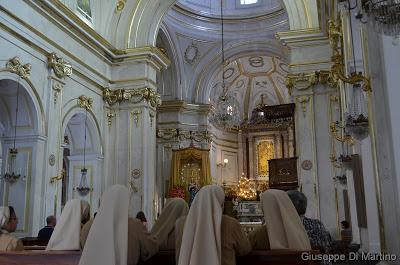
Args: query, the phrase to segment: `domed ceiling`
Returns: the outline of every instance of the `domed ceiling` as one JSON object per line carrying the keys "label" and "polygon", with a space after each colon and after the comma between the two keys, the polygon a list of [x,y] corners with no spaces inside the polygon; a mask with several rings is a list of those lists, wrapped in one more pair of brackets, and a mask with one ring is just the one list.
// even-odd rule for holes
{"label": "domed ceiling", "polygon": [[[252,18],[269,14],[276,12],[282,9],[281,0],[231,0],[229,1],[223,1],[223,13],[224,17],[229,18],[241,19]],[[197,15],[210,18],[220,18],[221,1],[215,0],[180,0],[176,5],[177,7]]]}
{"label": "domed ceiling", "polygon": [[[235,97],[239,105],[239,111],[245,116],[249,117],[252,111],[257,105],[261,103],[261,95],[263,95],[263,103],[267,105],[275,105],[289,103],[290,101],[288,90],[285,85],[285,78],[288,72],[288,68],[287,64],[277,57],[261,56],[246,56],[235,60],[229,63],[224,69],[225,86],[227,87],[228,93],[232,93]],[[212,105],[216,105],[218,98],[222,92],[222,87],[221,83],[222,77],[221,69],[214,74],[212,80],[208,83],[211,89],[209,101]]]}

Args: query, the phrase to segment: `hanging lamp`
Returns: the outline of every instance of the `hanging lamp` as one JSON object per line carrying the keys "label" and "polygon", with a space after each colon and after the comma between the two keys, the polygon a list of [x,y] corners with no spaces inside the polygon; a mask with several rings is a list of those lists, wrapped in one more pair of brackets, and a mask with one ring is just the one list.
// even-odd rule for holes
{"label": "hanging lamp", "polygon": [[222,0],[220,2],[221,29],[221,76],[222,80],[221,85],[222,86],[221,93],[213,109],[212,115],[210,120],[216,127],[228,130],[235,129],[239,128],[241,121],[240,117],[240,113],[237,100],[233,94],[229,92],[225,83],[224,68],[229,63],[225,61],[224,40],[224,29],[223,6],[222,8],[223,2]]}

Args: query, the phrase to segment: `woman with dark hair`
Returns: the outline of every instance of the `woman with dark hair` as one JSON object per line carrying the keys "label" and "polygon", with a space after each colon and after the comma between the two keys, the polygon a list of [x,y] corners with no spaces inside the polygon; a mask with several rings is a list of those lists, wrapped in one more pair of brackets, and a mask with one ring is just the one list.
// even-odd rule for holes
{"label": "woman with dark hair", "polygon": [[0,209],[0,250],[3,251],[20,251],[24,250],[23,244],[21,240],[9,234],[16,230],[18,222],[14,208],[11,206],[1,206]]}
{"label": "woman with dark hair", "polygon": [[140,220],[141,222],[146,228],[147,230],[147,220],[143,211],[139,211],[136,216],[136,219]]}

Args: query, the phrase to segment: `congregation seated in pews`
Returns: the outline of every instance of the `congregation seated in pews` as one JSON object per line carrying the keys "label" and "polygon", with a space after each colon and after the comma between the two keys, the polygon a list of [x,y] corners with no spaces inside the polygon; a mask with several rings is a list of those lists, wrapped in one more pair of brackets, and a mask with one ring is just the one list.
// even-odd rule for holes
{"label": "congregation seated in pews", "polygon": [[[21,249],[22,241],[15,238],[11,241],[20,248],[3,248],[0,255],[0,264],[17,264],[26,265],[30,264],[101,265],[128,265],[139,264],[143,265],[166,264],[190,265],[211,264],[221,265],[240,264],[316,264],[301,259],[301,252],[312,252],[309,238],[300,217],[286,192],[278,190],[268,190],[260,195],[266,224],[247,236],[236,219],[223,214],[225,195],[221,187],[214,185],[204,186],[197,194],[190,208],[184,200],[179,198],[168,199],[163,211],[149,232],[139,220],[129,217],[130,199],[130,192],[125,186],[115,185],[104,192],[96,218],[89,221],[90,207],[86,202],[76,199],[67,203],[56,226],[45,251],[28,251],[14,252]],[[15,214],[2,210],[2,231],[7,229],[8,233],[13,231],[9,221],[14,222]],[[88,233],[82,236],[85,226]]]}

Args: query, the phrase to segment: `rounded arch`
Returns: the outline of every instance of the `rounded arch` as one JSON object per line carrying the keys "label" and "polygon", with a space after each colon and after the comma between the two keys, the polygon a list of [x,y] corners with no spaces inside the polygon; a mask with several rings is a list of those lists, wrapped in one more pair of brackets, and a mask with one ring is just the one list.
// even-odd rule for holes
{"label": "rounded arch", "polygon": [[[101,155],[103,154],[103,145],[102,136],[99,124],[94,114],[90,109],[87,113],[87,123],[88,127],[87,127],[89,135],[90,135],[92,143],[91,144],[93,147],[93,151],[98,154]],[[72,119],[78,115],[85,115],[86,111],[78,106],[72,106],[74,107],[70,107],[63,117],[62,122],[62,133],[64,136],[68,125],[71,120]]]}
{"label": "rounded arch", "polygon": [[42,136],[46,135],[46,129],[45,114],[43,104],[37,90],[33,84],[29,79],[24,79],[20,77],[16,74],[10,72],[0,71],[0,81],[6,80],[10,80],[15,83],[20,85],[20,89],[23,89],[24,92],[27,93],[29,100],[31,100],[33,108],[32,111],[34,112],[36,123],[35,133]]}
{"label": "rounded arch", "polygon": [[[147,1],[138,1],[136,6],[132,6],[130,24],[127,30],[127,48],[133,48],[147,46],[155,46],[159,27],[163,17],[171,6],[174,5],[177,0],[149,0]],[[317,0],[282,0],[288,14],[290,30],[296,30],[319,27],[319,20]]]}

